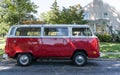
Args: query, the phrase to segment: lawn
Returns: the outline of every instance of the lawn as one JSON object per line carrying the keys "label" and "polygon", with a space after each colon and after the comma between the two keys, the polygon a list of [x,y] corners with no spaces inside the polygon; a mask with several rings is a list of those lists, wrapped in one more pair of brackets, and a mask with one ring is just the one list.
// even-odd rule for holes
{"label": "lawn", "polygon": [[103,52],[120,52],[120,43],[111,43],[101,42],[100,45],[100,51]]}
{"label": "lawn", "polygon": [[[114,52],[116,53],[120,52],[120,43],[111,43],[105,42],[101,42],[100,45],[100,52],[105,53],[110,52]],[[1,55],[5,52],[3,51],[4,49],[5,43],[5,39],[4,38],[0,38],[0,55]],[[113,54],[104,54],[103,58],[120,58],[120,54],[115,55]]]}
{"label": "lawn", "polygon": [[[120,43],[111,43],[105,42],[101,42],[100,45],[100,51],[103,53],[111,52],[118,53],[119,52],[120,53]],[[101,57],[105,58],[120,58],[120,54],[108,54],[103,54],[105,55]]]}
{"label": "lawn", "polygon": [[4,38],[0,38],[0,55],[1,55],[5,52],[3,51],[4,49],[5,43],[5,39]]}

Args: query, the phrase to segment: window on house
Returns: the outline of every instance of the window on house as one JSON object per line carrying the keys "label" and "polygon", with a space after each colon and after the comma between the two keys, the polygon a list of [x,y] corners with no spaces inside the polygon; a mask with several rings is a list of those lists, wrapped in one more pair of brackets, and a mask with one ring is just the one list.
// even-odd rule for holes
{"label": "window on house", "polygon": [[87,20],[89,17],[89,13],[85,13],[83,14],[84,16],[84,20]]}
{"label": "window on house", "polygon": [[104,17],[103,15],[104,18],[108,18],[108,13],[104,13]]}

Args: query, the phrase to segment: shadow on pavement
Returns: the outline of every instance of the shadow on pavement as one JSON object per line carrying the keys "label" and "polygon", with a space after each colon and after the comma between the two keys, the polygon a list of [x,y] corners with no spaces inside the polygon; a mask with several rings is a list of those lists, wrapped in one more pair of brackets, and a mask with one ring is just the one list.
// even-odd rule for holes
{"label": "shadow on pavement", "polygon": [[[60,66],[58,67],[62,66],[60,67],[65,66],[72,66],[77,67],[76,64],[75,66],[71,60],[38,60],[34,62],[31,62],[33,63],[29,66]],[[0,62],[0,66],[3,65],[12,65],[17,66],[16,61],[17,60],[9,59],[7,60],[2,60],[2,62]],[[95,66],[96,67],[101,65],[99,63],[92,60],[90,60],[90,62],[89,60],[85,66],[86,67],[92,66],[93,68]]]}

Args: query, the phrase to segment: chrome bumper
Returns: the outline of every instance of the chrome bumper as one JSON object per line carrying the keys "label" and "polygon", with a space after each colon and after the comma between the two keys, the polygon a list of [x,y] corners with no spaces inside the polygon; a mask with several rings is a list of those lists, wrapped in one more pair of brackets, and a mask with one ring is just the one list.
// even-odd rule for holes
{"label": "chrome bumper", "polygon": [[7,54],[3,54],[3,59],[8,59],[8,55]]}

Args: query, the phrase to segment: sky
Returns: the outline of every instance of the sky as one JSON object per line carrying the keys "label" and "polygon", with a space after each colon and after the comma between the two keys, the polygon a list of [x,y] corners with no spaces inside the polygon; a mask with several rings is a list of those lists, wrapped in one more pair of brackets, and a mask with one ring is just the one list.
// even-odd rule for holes
{"label": "sky", "polygon": [[[33,2],[40,7],[37,9],[38,13],[36,14],[37,16],[41,14],[40,13],[49,11],[51,6],[52,6],[52,5],[54,1],[55,0],[30,0]],[[58,5],[60,8],[61,10],[63,6],[64,7],[67,7],[78,4],[81,4],[82,8],[83,7],[89,3],[93,1],[94,0],[57,0]],[[103,0],[104,2],[109,4],[113,6],[119,11],[120,11],[120,0]]]}

